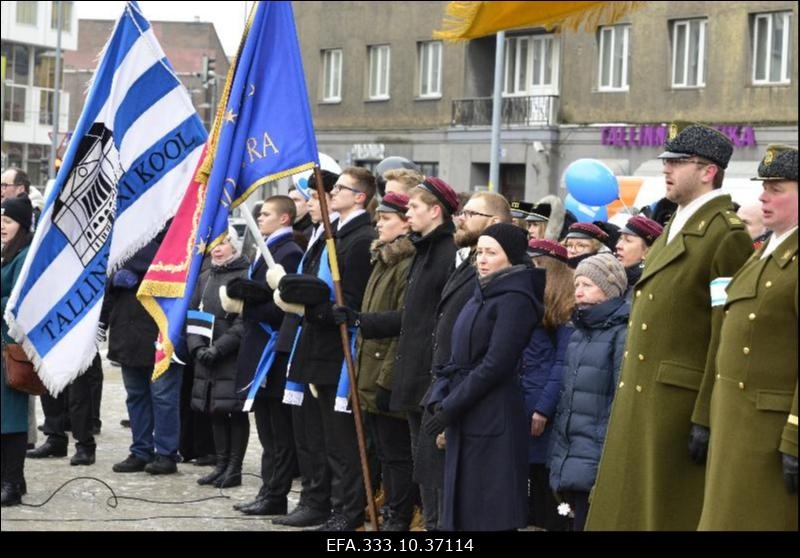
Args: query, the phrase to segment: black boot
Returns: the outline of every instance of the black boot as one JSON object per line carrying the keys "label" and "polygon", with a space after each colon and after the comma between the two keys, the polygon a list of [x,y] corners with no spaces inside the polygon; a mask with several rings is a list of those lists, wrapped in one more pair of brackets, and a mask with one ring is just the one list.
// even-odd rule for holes
{"label": "black boot", "polygon": [[242,482],[242,465],[249,438],[249,420],[246,413],[232,413],[228,419],[230,438],[230,445],[229,460],[224,473],[215,481],[214,486],[218,488],[226,488],[240,486]]}
{"label": "black boot", "polygon": [[37,448],[26,453],[27,458],[34,459],[52,457],[66,457],[67,453],[67,440],[59,440],[57,441],[51,437],[46,440],[42,445]]}
{"label": "black boot", "polygon": [[217,480],[227,469],[229,460],[230,442],[230,432],[227,417],[219,416],[212,416],[212,426],[213,436],[216,454],[216,464],[212,472],[197,480],[198,485],[214,485]]}
{"label": "black boot", "polygon": [[91,465],[95,463],[96,456],[95,455],[95,448],[77,447],[76,452],[70,461],[70,465],[74,466],[81,465]]}
{"label": "black boot", "polygon": [[22,493],[21,487],[21,483],[17,482],[2,482],[2,486],[0,492],[0,505],[1,507],[20,505]]}
{"label": "black boot", "polygon": [[232,453],[229,458],[226,468],[222,474],[218,476],[214,482],[214,486],[218,488],[228,488],[242,485],[241,484],[242,478],[242,464],[243,460],[241,455],[235,455]]}
{"label": "black boot", "polygon": [[262,484],[260,489],[254,500],[248,502],[238,503],[233,505],[233,509],[237,511],[242,511],[246,508],[252,507],[258,505],[261,501],[265,499],[267,494],[267,488],[266,484]]}

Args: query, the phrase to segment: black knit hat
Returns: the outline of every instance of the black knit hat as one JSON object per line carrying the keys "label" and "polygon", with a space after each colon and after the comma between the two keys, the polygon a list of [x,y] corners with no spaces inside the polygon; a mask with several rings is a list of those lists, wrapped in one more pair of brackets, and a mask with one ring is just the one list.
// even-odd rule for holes
{"label": "black knit hat", "polygon": [[527,240],[528,236],[526,231],[519,227],[514,225],[503,223],[499,223],[490,226],[481,233],[481,236],[488,236],[494,239],[500,244],[511,264],[515,265],[527,263]]}
{"label": "black knit hat", "polygon": [[27,232],[31,230],[32,223],[33,209],[30,200],[26,195],[22,197],[10,198],[2,201],[2,215],[10,218],[19,224],[22,230]]}
{"label": "black knit hat", "polygon": [[751,179],[753,180],[781,180],[798,181],[798,149],[787,145],[774,144],[768,146],[764,156],[758,168],[758,176]]}
{"label": "black knit hat", "polygon": [[657,157],[661,159],[685,159],[694,155],[708,159],[722,168],[726,168],[733,152],[733,145],[730,139],[723,133],[713,128],[698,123],[674,122],[668,127],[668,139],[665,145],[665,151]]}

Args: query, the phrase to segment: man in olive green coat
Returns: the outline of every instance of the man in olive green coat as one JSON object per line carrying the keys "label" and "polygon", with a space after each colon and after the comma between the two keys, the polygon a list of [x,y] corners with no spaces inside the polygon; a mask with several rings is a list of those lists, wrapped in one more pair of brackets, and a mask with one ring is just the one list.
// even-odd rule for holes
{"label": "man in olive green coat", "polygon": [[797,467],[798,306],[797,267],[798,237],[798,149],[776,145],[768,147],[755,179],[763,180],[762,211],[765,225],[772,231],[772,236],[733,278],[727,290],[711,405],[711,433],[703,508],[699,525],[700,530],[798,530]]}
{"label": "man in olive green coat", "polygon": [[702,506],[711,381],[704,382],[704,375],[711,374],[717,345],[712,322],[722,318],[721,306],[712,310],[711,282],[718,278],[731,278],[752,252],[752,243],[741,221],[733,211],[730,197],[721,193],[722,177],[733,150],[730,140],[716,130],[697,124],[672,124],[663,158],[667,195],[679,208],[648,255],[642,275],[635,287],[626,350],[586,526],[586,530],[696,530]]}

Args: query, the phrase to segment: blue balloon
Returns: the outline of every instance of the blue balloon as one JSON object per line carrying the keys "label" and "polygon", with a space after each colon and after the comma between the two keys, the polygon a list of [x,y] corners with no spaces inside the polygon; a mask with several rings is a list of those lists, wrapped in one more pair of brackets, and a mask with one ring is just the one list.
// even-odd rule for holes
{"label": "blue balloon", "polygon": [[579,202],[591,206],[603,206],[614,201],[619,198],[619,186],[616,178],[609,168],[601,162],[593,159],[578,159],[569,165],[565,172],[565,179],[567,191]]}
{"label": "blue balloon", "polygon": [[605,205],[599,206],[589,206],[578,201],[572,195],[568,193],[564,202],[565,208],[573,213],[579,222],[606,221],[608,217],[607,208]]}

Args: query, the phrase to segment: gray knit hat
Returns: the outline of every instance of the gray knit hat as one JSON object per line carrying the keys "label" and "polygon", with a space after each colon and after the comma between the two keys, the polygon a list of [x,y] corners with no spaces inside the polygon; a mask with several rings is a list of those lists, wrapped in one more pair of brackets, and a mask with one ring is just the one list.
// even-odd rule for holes
{"label": "gray knit hat", "polygon": [[579,263],[574,273],[575,277],[582,276],[589,278],[595,284],[610,298],[622,297],[627,287],[627,278],[625,270],[621,263],[610,253],[600,253],[585,259]]}

